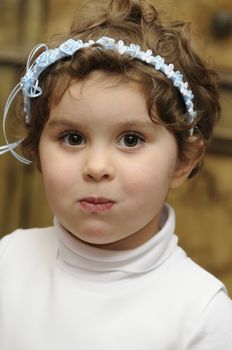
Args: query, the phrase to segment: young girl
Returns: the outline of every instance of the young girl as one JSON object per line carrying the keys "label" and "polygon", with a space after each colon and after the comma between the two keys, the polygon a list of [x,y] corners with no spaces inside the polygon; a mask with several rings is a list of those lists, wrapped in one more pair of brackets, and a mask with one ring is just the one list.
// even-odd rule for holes
{"label": "young girl", "polygon": [[[95,1],[79,11],[67,36],[50,49],[45,45],[38,45],[29,57],[25,75],[13,91],[7,102],[3,119],[6,146],[1,147],[1,153],[10,150],[16,158],[25,163],[35,160],[43,177],[48,202],[55,217],[53,227],[39,229],[19,230],[3,238],[0,245],[0,350],[65,350],[70,349],[93,350],[232,350],[232,304],[222,283],[194,263],[178,245],[175,233],[175,213],[165,201],[170,189],[178,187],[197,172],[219,111],[218,97],[214,72],[206,68],[189,43],[188,26],[181,22],[162,24],[154,6],[147,0],[112,0],[104,5]],[[9,145],[5,130],[5,123],[9,107],[19,91],[23,97],[27,136],[22,140]],[[14,150],[21,143],[25,158]]]}

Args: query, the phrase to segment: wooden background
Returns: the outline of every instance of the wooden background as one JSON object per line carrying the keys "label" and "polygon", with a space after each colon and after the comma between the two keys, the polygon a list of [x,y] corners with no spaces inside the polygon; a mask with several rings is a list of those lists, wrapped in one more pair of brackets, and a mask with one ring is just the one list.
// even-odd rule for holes
{"label": "wooden background", "polygon": [[[211,150],[206,157],[204,170],[194,179],[186,183],[183,188],[170,194],[169,202],[176,207],[177,215],[177,230],[181,244],[192,258],[223,281],[232,297],[232,161],[232,146],[231,142],[232,122],[232,31],[225,36],[218,35],[213,29],[213,20],[223,9],[232,19],[232,0],[192,0],[187,1],[183,0],[157,0],[156,3],[161,12],[168,6],[170,17],[190,20],[193,24],[193,31],[196,44],[206,57],[211,56],[222,77],[222,83],[221,97],[223,105],[223,115],[215,134],[215,139]],[[24,59],[32,46],[39,42],[47,39],[53,33],[63,32],[68,28],[69,22],[73,15],[77,1],[71,0],[0,0],[0,7],[1,18],[0,25],[0,103],[1,113],[6,98],[22,72]],[[4,235],[19,227],[45,226],[52,224],[52,216],[48,209],[43,191],[42,181],[40,175],[33,166],[25,166],[16,161],[9,155],[3,155],[0,160],[0,235]],[[3,144],[3,137],[0,133],[0,144]],[[12,112],[11,119],[15,118]]]}

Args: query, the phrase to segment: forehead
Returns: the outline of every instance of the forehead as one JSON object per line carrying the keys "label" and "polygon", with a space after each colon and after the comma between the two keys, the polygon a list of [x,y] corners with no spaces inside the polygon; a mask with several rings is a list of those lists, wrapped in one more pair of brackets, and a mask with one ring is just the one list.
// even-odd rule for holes
{"label": "forehead", "polygon": [[[66,93],[72,98],[83,102],[90,97],[92,102],[99,99],[101,100],[99,102],[106,104],[112,103],[116,97],[120,100],[118,101],[124,100],[124,108],[130,103],[130,99],[135,97],[139,98],[139,103],[144,102],[144,95],[142,92],[141,86],[137,83],[128,80],[124,77],[113,75],[109,76],[101,72],[94,72],[84,80],[80,81],[72,81],[68,88]],[[107,98],[111,100],[109,102]]]}
{"label": "forehead", "polygon": [[82,85],[82,88],[97,84],[99,88],[105,88],[109,87],[126,85],[130,82],[130,85],[141,89],[145,95],[145,90],[144,88],[147,83],[147,81],[145,85],[145,79],[143,75],[135,70],[130,70],[127,72],[122,73],[111,71],[113,72],[106,71],[102,69],[97,69],[84,74],[77,72],[75,74],[64,71],[59,72],[58,74],[51,79],[48,79],[48,83],[46,89],[48,95],[51,99],[50,101],[51,105],[55,105],[60,102],[61,99],[67,90],[69,90],[71,86],[78,82]]}
{"label": "forehead", "polygon": [[120,77],[116,76],[107,75],[101,72],[94,72],[83,80],[73,80],[64,93],[58,104],[52,106],[50,113],[50,117],[53,118],[60,114],[65,115],[69,113],[72,116],[76,115],[76,116],[80,115],[84,116],[89,114],[94,116],[100,114],[106,117],[112,115],[115,117],[119,118],[134,114],[141,115],[147,114],[147,108],[143,92],[140,85],[132,81],[124,80],[120,79]]}

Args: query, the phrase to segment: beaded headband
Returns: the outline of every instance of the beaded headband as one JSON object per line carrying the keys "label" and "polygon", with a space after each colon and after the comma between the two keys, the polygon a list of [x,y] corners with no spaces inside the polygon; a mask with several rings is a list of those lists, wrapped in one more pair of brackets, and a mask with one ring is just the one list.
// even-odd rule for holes
{"label": "beaded headband", "polygon": [[[162,72],[167,78],[171,80],[173,84],[179,91],[182,97],[186,107],[186,120],[190,125],[196,117],[196,113],[194,110],[193,100],[194,96],[192,92],[188,87],[188,83],[183,81],[183,75],[178,71],[174,71],[174,65],[165,63],[165,59],[158,55],[154,56],[150,49],[145,52],[141,50],[139,45],[132,43],[128,46],[124,45],[124,42],[120,39],[117,43],[114,39],[107,37],[102,37],[96,41],[92,40],[85,42],[81,40],[76,40],[70,39],[61,44],[58,48],[50,49],[44,44],[37,45],[31,52],[28,58],[26,68],[26,73],[12,91],[6,102],[3,117],[3,132],[6,144],[5,146],[0,147],[0,155],[9,151],[20,161],[26,164],[32,163],[13,150],[24,140],[22,140],[13,143],[9,143],[6,133],[6,121],[9,109],[13,100],[20,91],[23,91],[24,103],[25,120],[27,124],[31,122],[30,107],[30,99],[38,97],[43,93],[41,88],[39,85],[39,76],[50,65],[63,58],[71,56],[80,49],[92,46],[96,44],[100,45],[107,49],[116,51],[122,55],[126,54],[134,58],[144,62],[152,66],[158,71]],[[33,61],[35,54],[42,49],[46,49]],[[190,135],[193,135],[193,127],[190,131]]]}

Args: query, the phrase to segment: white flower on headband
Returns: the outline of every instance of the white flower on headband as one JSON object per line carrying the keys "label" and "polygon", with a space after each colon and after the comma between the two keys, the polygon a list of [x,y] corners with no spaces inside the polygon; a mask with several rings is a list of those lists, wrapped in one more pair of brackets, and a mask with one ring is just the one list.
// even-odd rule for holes
{"label": "white flower on headband", "polygon": [[159,71],[163,68],[164,69],[165,69],[164,62],[164,58],[162,58],[162,57],[158,55],[154,57],[155,69]]}
{"label": "white flower on headband", "polygon": [[118,43],[116,47],[119,53],[122,55],[126,52],[127,47],[125,46],[123,41],[121,40],[119,41],[118,42]]}
{"label": "white flower on headband", "polygon": [[166,66],[164,72],[166,76],[170,79],[174,74],[174,65],[172,64],[170,64]]}
{"label": "white flower on headband", "polygon": [[151,63],[153,56],[152,57],[152,52],[150,49],[145,52],[141,52],[141,60],[149,64]]}
{"label": "white flower on headband", "polygon": [[132,43],[132,45],[131,43],[127,51],[127,52],[131,57],[135,57],[139,54],[140,50],[140,46]]}
{"label": "white flower on headband", "polygon": [[111,38],[107,37],[102,37],[95,42],[98,44],[100,44],[106,48],[104,49],[111,49],[116,48],[115,40]]}

